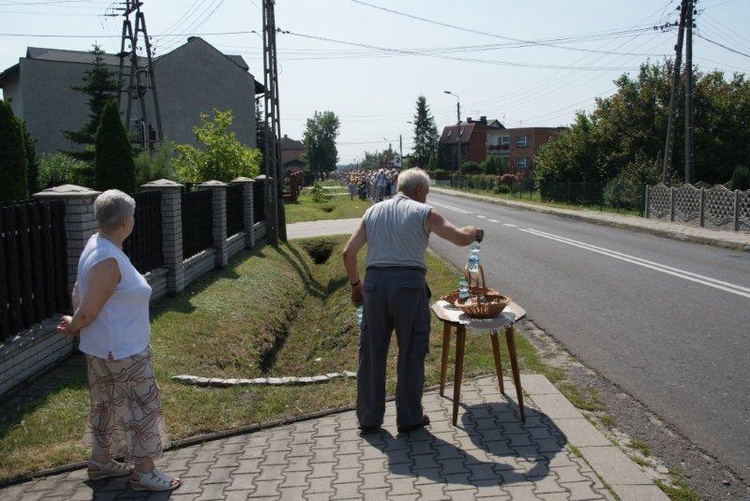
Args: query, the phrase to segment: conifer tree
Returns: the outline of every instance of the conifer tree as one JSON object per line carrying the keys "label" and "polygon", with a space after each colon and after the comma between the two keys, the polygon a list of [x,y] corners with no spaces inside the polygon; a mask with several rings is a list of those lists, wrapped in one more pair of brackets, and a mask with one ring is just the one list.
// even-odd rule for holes
{"label": "conifer tree", "polygon": [[434,119],[427,104],[425,96],[419,96],[416,105],[416,114],[414,118],[414,138],[413,157],[416,157],[421,168],[425,169],[428,165],[437,155],[437,150],[439,138]]}
{"label": "conifer tree", "polygon": [[111,99],[116,98],[122,86],[121,82],[116,79],[116,72],[108,68],[104,62],[104,52],[96,43],[90,52],[94,57],[93,66],[85,72],[83,77],[84,85],[71,86],[73,89],[84,93],[88,96],[89,120],[82,128],[76,131],[63,131],[64,136],[74,143],[83,146],[82,151],[65,151],[65,153],[79,160],[93,162],[94,158],[93,148],[95,141],[95,136],[99,127],[100,121],[105,104]]}
{"label": "conifer tree", "polygon": [[127,193],[136,192],[135,169],[133,155],[133,150],[126,130],[123,123],[115,100],[110,100],[105,105],[102,113],[101,122],[95,137],[95,186],[97,190],[118,189]]}
{"label": "conifer tree", "polygon": [[26,158],[23,137],[20,122],[16,119],[8,102],[0,99],[0,201],[8,201],[23,200],[28,197],[26,167]]}

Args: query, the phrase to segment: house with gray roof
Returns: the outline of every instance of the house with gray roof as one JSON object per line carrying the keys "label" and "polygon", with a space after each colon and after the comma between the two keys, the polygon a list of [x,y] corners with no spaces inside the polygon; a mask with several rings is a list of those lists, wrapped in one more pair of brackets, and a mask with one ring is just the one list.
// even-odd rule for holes
{"label": "house with gray roof", "polygon": [[[255,97],[265,91],[263,85],[256,81],[243,57],[224,54],[199,37],[191,37],[185,44],[153,60],[154,72],[164,140],[197,145],[192,128],[200,123],[200,113],[212,115],[213,109],[232,110],[234,118],[232,130],[243,144],[249,147],[256,147]],[[30,47],[18,63],[0,73],[0,86],[15,115],[25,121],[31,134],[37,141],[37,153],[54,153],[61,150],[74,150],[77,146],[64,137],[63,130],[79,130],[88,120],[87,96],[71,87],[83,84],[84,73],[92,67],[94,57],[90,52]],[[155,113],[151,96],[145,96],[146,119],[156,129]],[[104,54],[104,63],[117,73],[121,59],[116,55]],[[140,103],[133,101],[131,123],[140,118]],[[127,86],[131,63],[125,59],[123,77]],[[124,117],[127,100],[124,94],[121,100],[121,111]],[[144,57],[140,68],[148,68]]]}

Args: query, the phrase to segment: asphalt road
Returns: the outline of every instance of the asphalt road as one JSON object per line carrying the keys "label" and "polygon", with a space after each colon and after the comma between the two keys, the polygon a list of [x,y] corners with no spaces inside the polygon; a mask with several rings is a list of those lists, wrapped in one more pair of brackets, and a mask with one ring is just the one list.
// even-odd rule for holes
{"label": "asphalt road", "polygon": [[[431,192],[428,202],[457,226],[472,224],[485,228],[486,234],[482,247],[482,261],[488,285],[508,295],[527,310],[529,319],[559,341],[584,364],[606,377],[745,480],[750,477],[750,253],[684,242]],[[432,236],[429,245],[458,266],[464,265],[468,251]]]}

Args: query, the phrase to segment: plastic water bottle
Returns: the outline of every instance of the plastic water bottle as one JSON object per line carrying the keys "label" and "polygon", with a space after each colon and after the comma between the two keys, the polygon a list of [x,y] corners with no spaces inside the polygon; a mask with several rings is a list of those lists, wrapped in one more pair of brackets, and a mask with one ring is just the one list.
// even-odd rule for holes
{"label": "plastic water bottle", "polygon": [[465,278],[466,277],[461,277],[459,282],[458,291],[458,298],[461,299],[465,299],[469,297],[470,295],[469,287],[468,283]]}
{"label": "plastic water bottle", "polygon": [[479,269],[480,257],[480,244],[476,241],[470,245],[470,251],[468,261],[468,271],[472,273],[476,273]]}
{"label": "plastic water bottle", "polygon": [[362,325],[363,321],[363,306],[361,303],[356,309],[356,315],[357,325]]}

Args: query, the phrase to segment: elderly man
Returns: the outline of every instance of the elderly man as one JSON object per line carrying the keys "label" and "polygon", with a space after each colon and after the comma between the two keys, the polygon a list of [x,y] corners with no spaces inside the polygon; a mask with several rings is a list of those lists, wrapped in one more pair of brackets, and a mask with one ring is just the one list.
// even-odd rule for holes
{"label": "elderly man", "polygon": [[[351,286],[351,301],[358,306],[364,302],[364,314],[360,332],[357,383],[357,401],[356,410],[360,429],[364,432],[376,431],[382,426],[385,408],[386,364],[391,334],[395,327],[398,345],[397,385],[396,392],[397,428],[399,432],[406,432],[429,425],[429,418],[423,414],[422,401],[424,378],[424,361],[428,348],[430,328],[429,298],[430,294],[425,278],[427,269],[424,258],[430,232],[461,247],[466,246],[483,234],[483,230],[470,226],[457,228],[426,203],[430,180],[426,172],[417,167],[403,171],[398,177],[396,196],[369,208],[344,248],[343,261]],[[365,282],[360,281],[357,259],[358,252],[367,243]]]}

